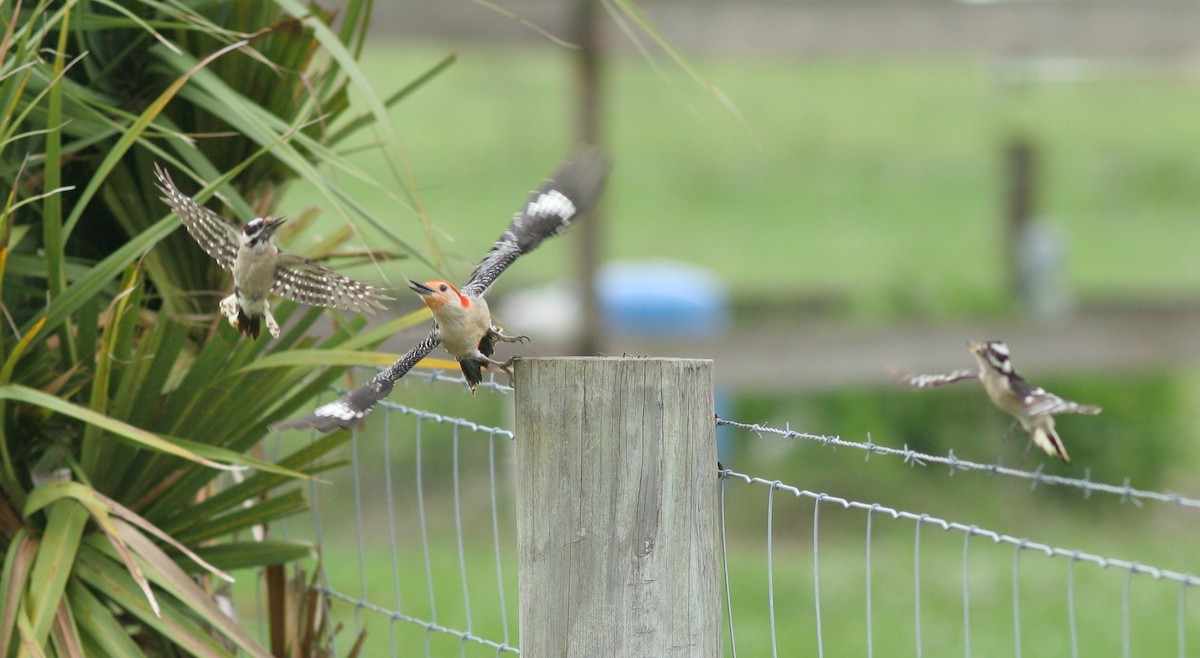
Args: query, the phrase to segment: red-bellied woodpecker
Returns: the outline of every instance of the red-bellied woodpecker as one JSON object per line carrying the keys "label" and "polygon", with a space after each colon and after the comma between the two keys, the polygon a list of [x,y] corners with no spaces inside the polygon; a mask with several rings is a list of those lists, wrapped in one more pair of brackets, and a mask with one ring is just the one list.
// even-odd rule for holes
{"label": "red-bellied woodpecker", "polygon": [[391,299],[379,289],[349,278],[306,258],[280,251],[273,242],[273,234],[287,218],[279,216],[253,218],[239,231],[214,212],[196,202],[177,188],[166,170],[156,164],[155,172],[162,199],[180,219],[189,233],[221,268],[232,272],[234,292],[220,302],[219,308],[233,326],[253,339],[260,335],[260,321],[264,319],[271,337],[279,336],[279,327],[270,310],[268,295],[275,294],[300,303],[368,313],[384,308],[382,301]]}
{"label": "red-bellied woodpecker", "polygon": [[557,234],[590,208],[602,190],[611,164],[609,155],[595,146],[574,151],[550,179],[531,195],[526,203],[515,215],[510,225],[475,269],[467,283],[460,290],[445,281],[410,281],[412,290],[419,294],[434,316],[435,326],[424,339],[386,369],[342,398],[318,408],[308,416],[275,424],[271,429],[310,428],[325,432],[338,428],[350,428],[370,413],[376,403],[388,395],[397,381],[440,343],[457,359],[472,392],[481,380],[481,369],[491,365],[508,371],[508,364],[491,359],[495,342],[525,340],[524,336],[508,336],[493,324],[484,294],[501,273],[522,255],[530,252],[546,239]]}
{"label": "red-bellied woodpecker", "polygon": [[974,378],[980,379],[990,400],[999,408],[1014,417],[1035,444],[1050,456],[1055,456],[1070,464],[1070,458],[1055,427],[1054,414],[1074,413],[1095,415],[1101,412],[1101,408],[1093,405],[1085,405],[1064,399],[1039,387],[1031,385],[1017,373],[1011,361],[1009,349],[1003,341],[993,340],[984,342],[970,341],[967,346],[979,365],[979,371],[961,370],[945,375],[903,375],[897,378],[900,384],[917,389],[930,388]]}
{"label": "red-bellied woodpecker", "polygon": [[411,279],[411,289],[422,297],[423,301],[433,314],[442,346],[458,360],[465,379],[472,392],[482,380],[482,370],[491,364],[511,375],[510,363],[497,361],[491,358],[496,342],[516,342],[529,340],[526,336],[508,336],[492,322],[487,302],[482,296],[471,296],[459,291],[446,281],[436,280],[420,282]]}

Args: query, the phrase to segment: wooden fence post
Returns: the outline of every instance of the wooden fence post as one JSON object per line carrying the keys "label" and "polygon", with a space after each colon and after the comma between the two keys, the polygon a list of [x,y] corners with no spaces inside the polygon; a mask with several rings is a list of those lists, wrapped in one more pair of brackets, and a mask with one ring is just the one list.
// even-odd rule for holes
{"label": "wooden fence post", "polygon": [[715,658],[721,656],[721,621],[718,485],[713,407],[713,364],[708,360],[653,358],[571,358],[524,359],[516,364],[516,493],[519,553],[521,655],[533,658],[676,656]]}

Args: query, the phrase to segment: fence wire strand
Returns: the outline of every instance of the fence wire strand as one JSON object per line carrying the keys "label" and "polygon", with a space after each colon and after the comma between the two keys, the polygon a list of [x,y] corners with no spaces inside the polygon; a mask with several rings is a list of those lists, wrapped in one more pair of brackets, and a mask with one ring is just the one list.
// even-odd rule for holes
{"label": "fence wire strand", "polygon": [[970,621],[969,554],[969,543],[972,535],[968,533],[963,535],[962,570],[962,593],[963,615],[964,653],[965,658],[970,658],[971,654]]}
{"label": "fence wire strand", "polygon": [[1020,558],[1024,548],[1023,540],[1014,547],[1012,574],[1013,625],[1015,654],[1016,658],[1021,658],[1022,653],[1021,648],[1019,579],[1020,567]]}
{"label": "fence wire strand", "polygon": [[819,539],[819,514],[821,501],[819,497],[814,503],[813,520],[813,572],[814,594],[814,611],[818,658],[824,658],[824,645],[822,633],[820,583],[820,575],[818,555]]}
{"label": "fence wire strand", "polygon": [[899,457],[906,463],[923,466],[930,464],[947,465],[952,475],[955,470],[976,471],[1028,480],[1034,485],[1047,485],[1071,487],[1083,490],[1086,496],[1094,492],[1114,495],[1138,505],[1141,501],[1151,501],[1193,508],[1200,508],[1200,499],[1185,496],[1177,493],[1142,490],[1133,488],[1128,479],[1121,485],[1116,485],[1083,479],[1043,473],[1040,467],[1032,471],[959,459],[951,452],[944,456],[925,453],[910,449],[906,446],[898,449],[867,442],[848,441],[836,436],[819,435],[754,423],[742,423],[717,417],[716,425],[736,428],[759,434],[773,434],[786,438],[807,440],[829,446],[850,448],[867,451],[867,458],[875,454]]}
{"label": "fence wire strand", "polygon": [[1147,575],[1157,580],[1167,580],[1186,584],[1190,586],[1200,586],[1200,577],[1190,574],[1085,552],[1058,547],[958,522],[950,521],[938,517],[901,510],[878,503],[867,503],[851,500],[837,496],[805,490],[782,482],[753,476],[724,468],[720,475],[727,480],[743,482],[747,484],[771,487],[775,491],[784,491],[798,497],[822,500],[826,502],[840,505],[846,509],[868,510],[890,516],[894,519],[903,519],[926,525],[932,525],[947,531],[951,530],[989,539],[995,543],[1012,545],[1023,551],[1036,551],[1051,557],[1071,558],[1094,564],[1102,568],[1113,568]]}

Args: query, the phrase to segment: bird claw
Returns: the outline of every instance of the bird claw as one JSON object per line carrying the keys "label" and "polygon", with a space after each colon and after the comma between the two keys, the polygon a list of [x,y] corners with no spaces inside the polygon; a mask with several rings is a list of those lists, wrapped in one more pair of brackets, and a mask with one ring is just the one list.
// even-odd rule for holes
{"label": "bird claw", "polygon": [[514,343],[528,343],[530,340],[528,336],[522,335],[510,336],[512,335],[507,335],[498,330],[493,330],[497,338],[503,342]]}
{"label": "bird claw", "polygon": [[236,294],[225,297],[219,302],[219,310],[221,314],[227,317],[232,325],[236,326],[238,314]]}
{"label": "bird claw", "polygon": [[519,355],[515,355],[503,362],[492,362],[496,367],[507,374],[509,378],[509,386],[515,388],[515,376],[512,370],[512,365],[523,358]]}
{"label": "bird claw", "polygon": [[278,338],[280,334],[280,327],[268,308],[264,312],[266,326],[270,335],[274,338]]}

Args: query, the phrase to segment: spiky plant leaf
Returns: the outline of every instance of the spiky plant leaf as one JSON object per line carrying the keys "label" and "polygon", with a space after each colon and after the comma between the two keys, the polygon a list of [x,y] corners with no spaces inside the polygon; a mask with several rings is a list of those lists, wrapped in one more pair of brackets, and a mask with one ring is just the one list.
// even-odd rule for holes
{"label": "spiky plant leaf", "polygon": [[[341,177],[365,182],[420,208],[411,180],[383,181],[351,164],[332,145],[378,121],[391,158],[402,152],[388,123],[387,109],[446,68],[445,61],[390,96],[370,88],[355,62],[370,17],[370,0],[348,0],[336,31],[329,11],[289,0],[214,0],[203,3],[162,3],[157,0],[39,1],[0,5],[0,247],[0,299],[8,319],[0,324],[0,543],[6,552],[0,615],[0,655],[89,655],[234,655],[267,656],[251,636],[218,610],[209,592],[194,579],[210,577],[189,554],[224,568],[253,568],[311,557],[311,545],[269,538],[270,525],[305,506],[297,481],[337,466],[346,433],[322,437],[271,463],[246,454],[264,439],[267,424],[292,415],[341,373],[306,356],[319,349],[346,354],[376,344],[386,336],[352,317],[313,334],[325,312],[282,303],[276,310],[286,329],[277,340],[245,341],[214,311],[229,282],[226,274],[193,242],[160,199],[151,174],[155,162],[168,167],[196,198],[238,223],[258,214],[297,212],[273,206],[283,186],[298,177],[323,194],[330,213],[344,224],[374,224],[389,242],[381,252],[438,263],[437,252],[408,238],[413,232],[369,212],[338,184]],[[316,247],[324,255],[357,230],[344,230]],[[410,217],[418,235],[429,234],[427,221],[415,210]],[[364,112],[349,112],[351,91],[363,100]]]}

